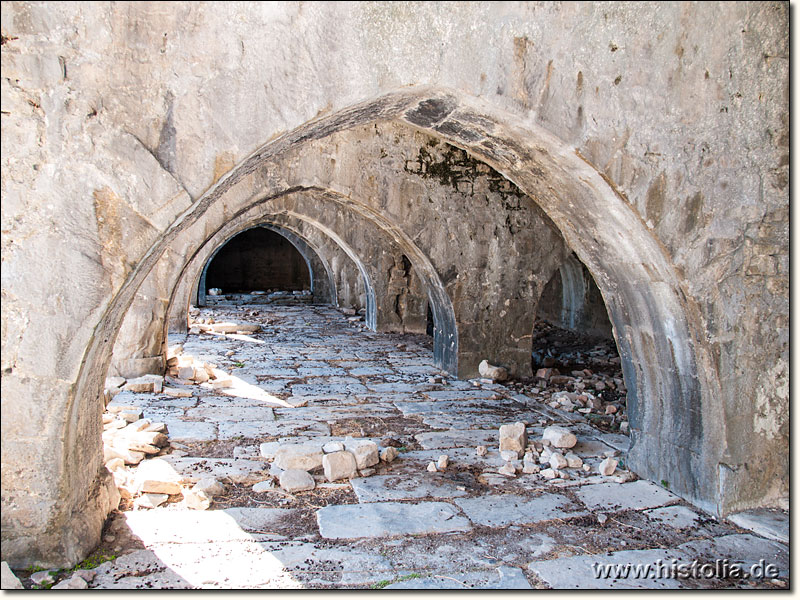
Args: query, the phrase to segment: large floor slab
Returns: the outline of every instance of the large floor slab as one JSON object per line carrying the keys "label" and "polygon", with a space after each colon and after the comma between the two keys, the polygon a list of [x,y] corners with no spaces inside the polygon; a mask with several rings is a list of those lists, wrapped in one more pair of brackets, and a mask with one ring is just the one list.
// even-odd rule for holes
{"label": "large floor slab", "polygon": [[640,510],[659,507],[678,502],[680,498],[654,483],[644,480],[640,480],[631,483],[619,484],[613,482],[587,485],[574,490],[576,495],[590,510],[618,511],[631,509]]}
{"label": "large floor slab", "polygon": [[360,502],[364,503],[429,498],[452,498],[466,496],[467,492],[452,481],[443,478],[433,473],[424,472],[412,476],[408,475],[394,475],[374,476],[366,478],[359,478],[351,480],[352,487]]}
{"label": "large floor slab", "polygon": [[566,497],[555,493],[544,493],[539,496],[531,498],[512,494],[492,495],[485,495],[473,498],[460,498],[453,500],[464,512],[473,524],[492,527],[501,527],[509,525],[529,525],[558,518],[563,519],[584,515],[586,511]]}
{"label": "large floor slab", "polygon": [[785,543],[789,543],[789,516],[788,512],[778,509],[755,509],[748,511],[729,515],[728,520],[740,527],[751,531],[762,536]]}
{"label": "large floor slab", "polygon": [[386,586],[385,589],[423,590],[430,590],[449,589],[454,590],[485,589],[532,589],[522,569],[511,567],[498,567],[498,568],[486,571],[477,571],[465,573],[446,573],[425,577],[408,577]]}
{"label": "large floor slab", "polygon": [[317,519],[321,536],[330,539],[347,539],[370,538],[466,531],[471,528],[469,521],[464,517],[459,515],[457,509],[448,503],[436,502],[413,504],[387,502],[381,503],[328,506],[317,511]]}

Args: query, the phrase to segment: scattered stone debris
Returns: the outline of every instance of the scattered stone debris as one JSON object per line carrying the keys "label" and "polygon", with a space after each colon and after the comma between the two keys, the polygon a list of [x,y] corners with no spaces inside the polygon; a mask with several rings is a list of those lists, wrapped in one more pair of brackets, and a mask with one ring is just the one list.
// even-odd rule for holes
{"label": "scattered stone debris", "polygon": [[389,446],[382,451],[380,456],[381,460],[387,463],[391,463],[397,458],[399,454],[398,450],[394,447]]}
{"label": "scattered stone debris", "polygon": [[602,475],[609,476],[613,474],[617,468],[618,462],[615,458],[608,457],[601,462],[598,467],[598,470]]}
{"label": "scattered stone debris", "polygon": [[517,457],[521,457],[524,453],[527,445],[527,436],[525,423],[517,422],[509,425],[501,425],[499,433],[499,446],[501,451],[513,451],[517,453]]}
{"label": "scattered stone debris", "polygon": [[449,460],[449,455],[439,455],[436,465],[438,470],[443,471],[447,469]]}
{"label": "scattered stone debris", "polygon": [[511,462],[507,462],[497,471],[501,474],[511,477],[516,477],[516,470],[514,466]]}
{"label": "scattered stone debris", "polygon": [[288,469],[281,474],[279,482],[282,489],[290,493],[311,490],[316,487],[314,479],[307,471],[300,469]]}
{"label": "scattered stone debris", "polygon": [[225,489],[223,484],[213,477],[206,477],[201,479],[192,487],[192,491],[205,493],[209,497],[225,494]]}
{"label": "scattered stone debris", "polygon": [[490,365],[487,360],[483,360],[479,365],[479,372],[482,377],[495,381],[504,381],[508,379],[508,371],[502,367]]}
{"label": "scattered stone debris", "polygon": [[88,583],[82,578],[74,574],[70,579],[66,579],[55,585],[50,589],[64,589],[71,590],[88,589]]}
{"label": "scattered stone debris", "polygon": [[258,493],[262,493],[273,490],[275,487],[273,480],[264,480],[266,481],[259,482],[253,485],[252,488],[253,492]]}
{"label": "scattered stone debris", "polygon": [[329,482],[332,482],[344,479],[350,479],[356,477],[357,473],[357,469],[356,460],[352,453],[347,451],[340,451],[324,455],[322,462],[325,476]]}
{"label": "scattered stone debris", "polygon": [[545,429],[542,437],[543,441],[550,442],[555,448],[571,448],[575,446],[577,442],[577,437],[566,428],[559,426],[550,426]]}
{"label": "scattered stone debris", "polygon": [[486,447],[481,445],[476,447],[476,454],[481,457],[486,456],[488,451]]}
{"label": "scattered stone debris", "polygon": [[41,586],[53,584],[55,582],[55,578],[53,574],[49,571],[44,571],[33,573],[30,577],[31,581],[37,586]]}

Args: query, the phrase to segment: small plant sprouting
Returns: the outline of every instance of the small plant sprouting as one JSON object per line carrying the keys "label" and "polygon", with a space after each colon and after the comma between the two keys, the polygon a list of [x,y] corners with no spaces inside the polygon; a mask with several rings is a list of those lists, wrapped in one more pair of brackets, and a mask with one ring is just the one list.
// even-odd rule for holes
{"label": "small plant sprouting", "polygon": [[369,589],[382,589],[393,583],[395,583],[420,578],[422,574],[416,573],[412,573],[397,577],[392,580],[382,580],[371,585]]}

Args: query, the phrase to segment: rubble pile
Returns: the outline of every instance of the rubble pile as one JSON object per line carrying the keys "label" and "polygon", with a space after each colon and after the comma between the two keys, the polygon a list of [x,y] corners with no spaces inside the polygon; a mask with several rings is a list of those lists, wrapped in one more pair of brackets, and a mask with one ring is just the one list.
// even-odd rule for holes
{"label": "rubble pile", "polygon": [[[210,306],[223,305],[231,305],[235,306],[255,304],[287,305],[302,304],[310,304],[312,301],[312,292],[309,290],[298,290],[294,291],[278,290],[258,290],[247,293],[224,293],[220,288],[213,288],[208,291],[206,298],[206,304]],[[212,291],[217,292],[212,294]]]}
{"label": "rubble pile", "polygon": [[[346,438],[340,441],[336,440],[323,443],[285,443],[271,442],[260,444],[260,456],[271,460],[270,474],[277,480],[281,488],[290,493],[315,489],[318,482],[332,483],[359,477],[367,477],[376,473],[375,466],[382,462],[388,464],[394,461],[398,455],[397,449],[391,446],[381,447],[373,440]],[[253,491],[258,492],[267,491],[275,487],[271,479],[254,484]]]}
{"label": "rubble pile", "polygon": [[[151,374],[128,380],[120,377],[111,377],[106,380],[104,395],[107,406],[102,416],[103,428],[103,449],[105,466],[112,475],[121,499],[132,503],[134,508],[156,508],[171,500],[182,501],[182,505],[190,509],[205,510],[210,507],[212,497],[226,492],[224,486],[214,478],[204,478],[192,486],[179,476],[172,466],[160,457],[170,451],[167,425],[143,417],[143,411],[139,406],[130,405],[108,404],[122,390],[138,393],[148,393],[191,398],[191,392],[163,386],[164,381],[178,383],[195,383],[212,379],[211,384],[224,383],[227,376],[212,365],[191,362],[190,356],[186,362],[176,361],[169,367],[169,371],[189,368],[193,370],[191,380]],[[170,348],[171,360],[177,357],[180,347]],[[198,374],[203,373],[205,377],[195,375],[195,369]]]}
{"label": "rubble pile", "polygon": [[[164,380],[173,385],[188,385],[199,384],[211,389],[220,389],[232,387],[233,382],[229,374],[217,368],[217,364],[199,361],[190,355],[183,354],[183,348],[180,344],[169,348],[167,356],[167,369]],[[257,326],[246,326],[228,323],[201,324],[200,327],[217,327],[217,332],[226,333],[242,332],[244,327],[259,327]],[[191,391],[172,388],[164,388],[164,393],[176,397],[186,397],[191,396]],[[235,331],[232,326],[239,327]]]}
{"label": "rubble pile", "polygon": [[[581,456],[570,450],[578,444],[578,437],[565,427],[554,425],[545,428],[539,441],[531,441],[528,437],[525,423],[517,422],[512,424],[505,424],[500,427],[498,441],[500,459],[498,468],[490,468],[484,471],[484,475],[497,473],[513,478],[520,474],[537,476],[543,479],[556,481],[576,479],[598,474],[607,477],[616,475],[614,481],[622,483],[631,479],[632,475],[626,471],[617,473],[619,451],[611,450],[604,453],[604,458],[594,469]],[[488,449],[484,446],[476,446],[476,455],[483,457],[488,455]]]}
{"label": "rubble pile", "polygon": [[541,402],[551,408],[580,414],[600,429],[627,435],[630,431],[627,416],[627,392],[621,368],[621,361],[613,340],[587,340],[572,332],[562,330],[538,319],[535,327],[532,357],[534,377],[530,379],[508,381],[505,385]]}

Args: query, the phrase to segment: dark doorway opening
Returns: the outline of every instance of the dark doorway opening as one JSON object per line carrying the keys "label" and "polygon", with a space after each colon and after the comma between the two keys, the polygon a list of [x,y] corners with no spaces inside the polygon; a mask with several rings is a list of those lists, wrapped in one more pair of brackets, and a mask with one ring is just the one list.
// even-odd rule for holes
{"label": "dark doorway opening", "polygon": [[428,305],[427,310],[426,333],[427,336],[434,337],[434,320],[432,311],[430,305]]}
{"label": "dark doorway opening", "polygon": [[306,260],[288,239],[265,228],[257,227],[243,232],[233,238],[218,252],[209,265],[205,282],[206,291],[218,287],[224,294],[235,293],[249,293],[253,291],[292,291],[311,290],[311,280],[308,266]]}

